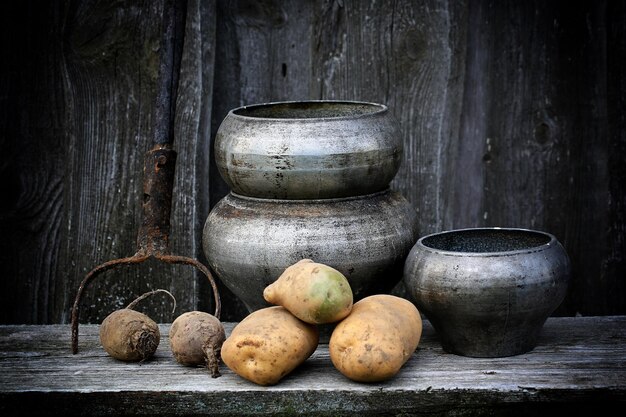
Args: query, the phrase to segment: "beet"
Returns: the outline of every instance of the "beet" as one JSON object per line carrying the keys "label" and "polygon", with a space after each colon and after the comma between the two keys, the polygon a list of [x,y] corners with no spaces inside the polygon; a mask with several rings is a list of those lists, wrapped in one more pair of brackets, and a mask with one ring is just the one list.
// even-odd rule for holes
{"label": "beet", "polygon": [[139,296],[124,309],[116,310],[104,319],[100,327],[99,335],[102,346],[109,355],[116,359],[124,361],[143,361],[153,356],[160,342],[160,332],[157,323],[146,315],[133,309],[139,301],[160,292],[167,293],[174,301],[174,310],[176,305],[174,297],[167,290],[154,290]]}
{"label": "beet", "polygon": [[172,324],[169,334],[170,345],[173,355],[177,362],[183,365],[190,366],[205,365],[210,372],[212,377],[215,378],[220,376],[219,369],[220,351],[225,338],[225,331],[221,322],[214,316],[206,312],[192,311],[180,315]]}

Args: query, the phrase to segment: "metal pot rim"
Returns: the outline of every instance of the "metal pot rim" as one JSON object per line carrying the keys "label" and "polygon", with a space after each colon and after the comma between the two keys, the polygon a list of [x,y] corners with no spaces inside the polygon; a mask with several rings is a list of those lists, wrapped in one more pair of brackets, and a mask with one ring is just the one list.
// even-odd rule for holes
{"label": "metal pot rim", "polygon": [[[559,243],[554,235],[543,231],[524,228],[500,227],[476,227],[472,228],[466,228],[456,229],[432,233],[419,238],[415,246],[421,250],[445,256],[462,257],[492,257],[509,256],[522,254],[526,254],[543,251],[555,246]],[[472,232],[474,231],[490,231],[519,232],[533,234],[542,235],[549,239],[546,243],[540,245],[514,250],[475,252],[465,251],[456,251],[434,248],[424,244],[424,240],[437,236],[456,233]]]}
{"label": "metal pot rim", "polygon": [[233,198],[256,202],[284,204],[286,203],[291,204],[324,204],[341,202],[355,200],[365,200],[393,192],[388,186],[386,189],[372,193],[361,195],[343,197],[329,198],[305,199],[300,199],[268,198],[248,196],[237,193],[231,190],[229,193]]}
{"label": "metal pot rim", "polygon": [[[277,101],[262,103],[258,103],[242,106],[232,109],[228,112],[228,116],[243,120],[249,121],[253,120],[258,121],[268,121],[289,123],[294,122],[311,122],[339,120],[350,120],[384,114],[388,112],[388,108],[385,104],[364,101],[346,100],[295,100],[291,101]],[[353,115],[326,117],[312,117],[308,118],[302,117],[287,118],[275,117],[262,117],[242,115],[237,113],[243,110],[248,110],[257,108],[284,105],[291,105],[294,104],[333,104],[362,105],[378,108],[378,110],[371,112]]]}

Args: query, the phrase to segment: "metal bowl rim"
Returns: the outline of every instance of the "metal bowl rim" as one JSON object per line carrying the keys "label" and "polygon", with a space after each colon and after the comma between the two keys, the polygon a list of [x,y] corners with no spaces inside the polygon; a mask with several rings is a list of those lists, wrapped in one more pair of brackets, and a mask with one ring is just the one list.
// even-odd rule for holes
{"label": "metal bowl rim", "polygon": [[[268,121],[289,123],[294,122],[311,122],[341,120],[351,120],[380,115],[387,113],[389,109],[387,105],[380,103],[351,100],[294,100],[290,101],[275,101],[263,103],[255,103],[231,109],[226,116],[242,120],[251,121]],[[266,117],[254,117],[237,114],[236,111],[246,110],[254,108],[293,104],[310,104],[308,103],[337,104],[345,104],[366,105],[378,108],[378,110],[371,113],[366,113],[354,115],[330,117],[292,118]]]}
{"label": "metal bowl rim", "polygon": [[[445,256],[462,257],[489,257],[508,256],[533,253],[543,251],[555,246],[559,243],[554,235],[543,231],[525,228],[503,227],[476,227],[472,228],[465,228],[455,229],[432,233],[421,237],[416,242],[415,247],[421,250]],[[452,251],[433,248],[425,245],[422,241],[428,238],[442,235],[470,231],[495,231],[493,230],[524,232],[543,235],[551,239],[546,243],[541,245],[515,250],[491,252],[470,252]]]}
{"label": "metal bowl rim", "polygon": [[387,194],[398,194],[389,187],[385,188],[385,189],[371,193],[359,195],[342,197],[321,198],[303,199],[271,198],[249,196],[241,194],[231,190],[228,194],[235,199],[254,202],[278,204],[319,204],[338,203],[356,200],[366,200]]}

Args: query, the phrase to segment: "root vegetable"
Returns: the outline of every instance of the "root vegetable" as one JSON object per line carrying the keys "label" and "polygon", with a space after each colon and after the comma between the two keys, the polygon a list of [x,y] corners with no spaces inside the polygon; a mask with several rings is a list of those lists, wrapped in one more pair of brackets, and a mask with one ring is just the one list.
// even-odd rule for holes
{"label": "root vegetable", "polygon": [[152,357],[156,350],[160,341],[160,333],[158,325],[146,315],[133,309],[139,301],[160,292],[167,293],[174,301],[174,310],[176,303],[174,297],[168,291],[159,289],[145,293],[129,304],[126,308],[115,311],[105,318],[100,326],[99,333],[101,343],[106,352],[115,359],[126,361],[142,361]]}
{"label": "root vegetable", "polygon": [[308,259],[304,259],[287,268],[277,280],[265,288],[263,295],[269,303],[282,306],[298,318],[308,323],[315,324],[323,324],[336,322],[349,315],[353,302],[353,294],[349,282],[343,274],[332,267]]}
{"label": "root vegetable", "polygon": [[170,346],[174,357],[178,363],[189,366],[205,365],[209,370],[213,378],[220,377],[219,367],[220,351],[225,338],[225,331],[221,322],[214,316],[206,312],[192,311],[181,315],[172,323],[169,334]]}
{"label": "root vegetable", "polygon": [[240,376],[259,385],[274,385],[310,357],[317,347],[319,340],[319,333],[316,326],[301,321],[281,306],[273,306],[253,312],[241,321],[233,330],[231,334],[226,340],[222,348],[222,359],[229,368]]}
{"label": "root vegetable", "polygon": [[333,331],[329,343],[329,351],[332,364],[346,377],[359,382],[374,382],[387,380],[396,375],[417,348],[421,337],[422,321],[418,310],[409,300],[390,295],[380,294],[367,297],[355,303],[349,316],[339,323]]}

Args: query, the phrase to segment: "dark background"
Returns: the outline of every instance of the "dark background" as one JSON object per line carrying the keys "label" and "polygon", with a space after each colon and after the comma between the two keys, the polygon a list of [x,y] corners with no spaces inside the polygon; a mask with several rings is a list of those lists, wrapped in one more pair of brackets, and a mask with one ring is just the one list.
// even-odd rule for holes
{"label": "dark background", "polygon": [[[211,143],[222,118],[234,107],[261,102],[304,99],[347,99],[385,103],[399,120],[405,145],[404,162],[392,186],[412,203],[419,213],[421,235],[447,229],[480,226],[524,227],[551,232],[563,243],[572,261],[573,281],[557,315],[626,315],[626,1],[503,1],[409,0],[211,1],[190,0],[178,102],[175,149],[179,152],[172,216],[171,252],[203,259],[201,229],[211,207],[228,191],[212,164]],[[141,215],[142,159],[151,142],[161,22],[162,1],[74,0],[70,1],[26,1],[1,2],[0,20],[0,323],[66,323],[78,284],[92,267],[105,261],[133,254]],[[196,308],[212,311],[210,286],[192,268],[151,262],[140,267],[121,268],[98,279],[84,299],[83,320],[96,322],[150,288],[167,288],[178,298],[180,312]],[[222,286],[223,320],[239,320],[246,313],[240,302]],[[171,321],[169,300],[157,297],[145,307],[157,321]]]}

